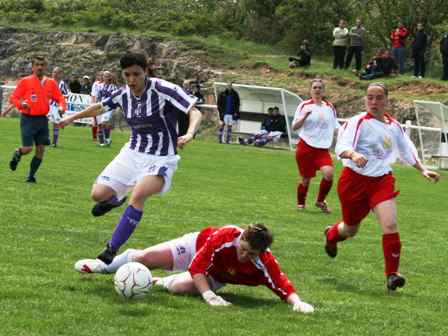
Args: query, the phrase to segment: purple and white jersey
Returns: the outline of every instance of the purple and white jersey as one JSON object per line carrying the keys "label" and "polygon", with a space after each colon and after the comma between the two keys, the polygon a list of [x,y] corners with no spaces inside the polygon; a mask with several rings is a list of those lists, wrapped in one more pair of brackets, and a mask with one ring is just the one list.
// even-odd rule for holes
{"label": "purple and white jersey", "polygon": [[62,95],[65,96],[67,96],[69,92],[69,89],[65,82],[62,80],[60,80],[58,84],[59,90],[60,90]]}
{"label": "purple and white jersey", "polygon": [[106,112],[113,110],[118,107],[121,107],[124,117],[131,129],[131,134],[130,139],[126,146],[130,149],[140,152],[159,156],[176,155],[177,139],[177,110],[187,113],[196,102],[196,98],[190,96],[179,86],[164,80],[157,78],[147,78],[145,88],[141,97],[135,97],[127,85],[121,89],[113,93],[111,97],[101,102]]}
{"label": "purple and white jersey", "polygon": [[98,86],[97,97],[96,95],[98,103],[99,102],[111,97],[113,92],[118,90],[119,88],[118,86],[112,83],[108,84],[106,83],[102,83]]}

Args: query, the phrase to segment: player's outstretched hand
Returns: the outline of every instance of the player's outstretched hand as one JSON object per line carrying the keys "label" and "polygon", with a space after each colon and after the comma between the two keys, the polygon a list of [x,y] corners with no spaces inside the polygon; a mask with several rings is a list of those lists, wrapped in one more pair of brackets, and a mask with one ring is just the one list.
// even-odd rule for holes
{"label": "player's outstretched hand", "polygon": [[66,117],[62,120],[60,122],[58,125],[61,127],[64,127],[68,125],[74,121],[75,120],[71,117],[73,116],[68,116],[70,117]]}
{"label": "player's outstretched hand", "polygon": [[306,314],[313,313],[314,311],[314,307],[306,302],[301,301],[296,303],[293,306],[293,311],[302,313]]}
{"label": "player's outstretched hand", "polygon": [[436,172],[428,170],[423,170],[422,173],[423,176],[429,180],[435,182],[435,183],[439,181],[440,177],[440,175]]}
{"label": "player's outstretched hand", "polygon": [[210,305],[213,306],[227,306],[231,305],[231,303],[225,300],[220,296],[216,295],[215,293],[210,290],[208,290],[202,294],[203,299]]}
{"label": "player's outstretched hand", "polygon": [[193,135],[189,133],[186,133],[185,135],[178,137],[177,142],[177,146],[181,148],[193,139]]}

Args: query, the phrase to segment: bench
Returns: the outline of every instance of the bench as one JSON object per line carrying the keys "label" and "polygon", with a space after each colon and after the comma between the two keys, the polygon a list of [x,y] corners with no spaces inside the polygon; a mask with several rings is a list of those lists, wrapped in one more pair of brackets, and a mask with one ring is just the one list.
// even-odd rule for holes
{"label": "bench", "polygon": [[[438,161],[438,165],[437,165],[439,169],[448,169],[448,155],[440,155],[436,154],[438,155],[431,155],[431,159],[437,160]],[[443,161],[441,160],[447,160],[447,162],[446,164],[442,164]]]}

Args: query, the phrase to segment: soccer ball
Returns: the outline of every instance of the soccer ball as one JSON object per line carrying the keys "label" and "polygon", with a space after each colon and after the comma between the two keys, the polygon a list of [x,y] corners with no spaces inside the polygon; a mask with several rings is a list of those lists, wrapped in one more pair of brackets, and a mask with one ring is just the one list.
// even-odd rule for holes
{"label": "soccer ball", "polygon": [[114,279],[114,286],[117,293],[123,297],[130,299],[136,299],[143,298],[149,291],[152,285],[152,275],[150,271],[147,267],[140,263],[136,262],[130,262],[123,265],[119,268],[115,274]]}

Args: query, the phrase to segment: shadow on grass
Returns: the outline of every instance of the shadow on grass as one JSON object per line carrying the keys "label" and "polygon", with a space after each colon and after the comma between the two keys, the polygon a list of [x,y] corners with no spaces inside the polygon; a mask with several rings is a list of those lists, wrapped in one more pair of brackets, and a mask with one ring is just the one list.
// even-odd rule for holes
{"label": "shadow on grass", "polygon": [[224,299],[230,302],[235,306],[237,306],[245,308],[258,308],[264,306],[271,306],[277,303],[278,301],[279,300],[267,299],[262,299],[251,296],[231,293],[219,293]]}
{"label": "shadow on grass", "polygon": [[356,294],[377,298],[382,296],[387,297],[416,297],[416,295],[402,290],[398,290],[394,292],[386,290],[385,284],[381,288],[379,283],[376,287],[369,286],[368,281],[363,281],[361,278],[356,281],[352,281],[348,279],[345,279],[328,276],[328,277],[318,279],[317,281],[328,286],[332,286],[336,291],[341,292]]}

